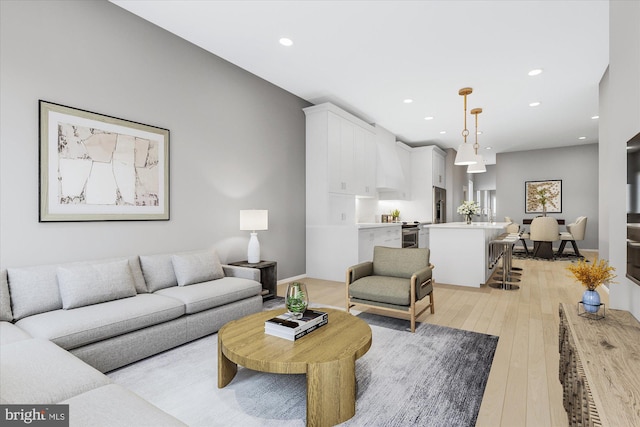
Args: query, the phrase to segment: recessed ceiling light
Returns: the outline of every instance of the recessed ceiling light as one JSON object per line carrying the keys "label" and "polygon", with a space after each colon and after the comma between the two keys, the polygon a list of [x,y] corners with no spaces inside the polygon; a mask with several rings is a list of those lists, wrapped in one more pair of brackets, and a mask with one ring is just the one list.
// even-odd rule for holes
{"label": "recessed ceiling light", "polygon": [[293,45],[293,41],[289,38],[285,37],[281,37],[283,38],[280,38],[279,43],[284,46],[288,47]]}
{"label": "recessed ceiling light", "polygon": [[486,150],[490,150],[493,148],[490,146],[485,147]]}
{"label": "recessed ceiling light", "polygon": [[528,105],[531,107],[536,107],[540,105],[542,103],[535,101],[537,102],[532,102]]}
{"label": "recessed ceiling light", "polygon": [[580,140],[584,140],[587,138],[585,136],[581,136],[577,138]]}
{"label": "recessed ceiling light", "polygon": [[403,102],[407,104],[409,104],[413,102],[413,99],[407,98],[408,99],[404,99]]}
{"label": "recessed ceiling light", "polygon": [[542,73],[543,71],[542,69],[538,68],[537,69],[533,69],[528,72],[528,75],[531,76],[536,76]]}
{"label": "recessed ceiling light", "polygon": [[478,135],[480,135],[484,132],[480,131],[477,131],[476,134]]}
{"label": "recessed ceiling light", "polygon": [[442,130],[444,131],[440,131],[440,134],[446,134],[446,131]]}
{"label": "recessed ceiling light", "polygon": [[596,116],[593,116],[590,118],[594,120],[599,119],[599,115],[594,115]]}
{"label": "recessed ceiling light", "polygon": [[427,116],[423,119],[426,120],[432,120],[435,118],[432,116]]}

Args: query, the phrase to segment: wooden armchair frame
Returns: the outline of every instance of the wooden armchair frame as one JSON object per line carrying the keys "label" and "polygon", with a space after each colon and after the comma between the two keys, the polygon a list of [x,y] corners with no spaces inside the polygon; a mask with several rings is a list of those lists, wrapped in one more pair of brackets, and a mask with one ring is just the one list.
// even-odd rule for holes
{"label": "wooden armchair frame", "polygon": [[[419,272],[414,273],[410,280],[410,305],[406,306],[394,305],[390,304],[384,305],[380,305],[373,303],[367,303],[360,299],[352,299],[349,290],[349,286],[358,279],[368,275],[357,275],[357,271],[358,267],[363,268],[370,264],[372,271],[373,262],[365,262],[349,268],[346,273],[346,309],[348,313],[355,304],[362,306],[369,307],[381,310],[406,314],[408,313],[410,317],[410,329],[412,333],[415,331],[416,318],[430,308],[431,314],[434,314],[435,310],[433,290],[428,294],[428,303],[422,307],[422,301],[427,300],[426,296],[420,300],[416,300],[416,291],[418,285],[420,289],[434,283],[432,276],[418,284]],[[435,268],[433,264],[429,264],[429,266],[423,270],[432,270]]]}

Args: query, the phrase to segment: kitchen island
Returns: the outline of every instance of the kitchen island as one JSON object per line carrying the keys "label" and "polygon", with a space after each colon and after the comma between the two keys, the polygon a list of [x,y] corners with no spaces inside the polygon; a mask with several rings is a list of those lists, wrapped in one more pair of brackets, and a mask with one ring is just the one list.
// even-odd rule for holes
{"label": "kitchen island", "polygon": [[507,222],[490,223],[482,222],[468,224],[461,222],[434,224],[423,226],[429,229],[429,247],[431,252],[430,257],[431,263],[435,266],[434,279],[436,283],[475,287],[479,287],[489,279],[493,271],[489,266],[489,242],[506,231]]}

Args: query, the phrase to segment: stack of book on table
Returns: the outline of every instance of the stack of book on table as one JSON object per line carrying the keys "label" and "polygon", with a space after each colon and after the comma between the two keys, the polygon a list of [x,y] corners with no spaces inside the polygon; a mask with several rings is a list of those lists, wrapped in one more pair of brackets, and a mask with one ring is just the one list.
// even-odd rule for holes
{"label": "stack of book on table", "polygon": [[303,314],[303,318],[297,319],[293,318],[288,312],[265,321],[265,333],[267,334],[294,341],[327,324],[328,322],[328,313],[315,310],[306,310]]}

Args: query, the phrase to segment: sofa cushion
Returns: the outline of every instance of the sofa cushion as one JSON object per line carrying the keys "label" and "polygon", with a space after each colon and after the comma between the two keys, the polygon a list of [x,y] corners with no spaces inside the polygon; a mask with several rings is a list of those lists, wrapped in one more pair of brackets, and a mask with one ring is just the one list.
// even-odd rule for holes
{"label": "sofa cushion", "polygon": [[134,282],[127,259],[117,261],[102,263],[90,263],[79,265],[58,267],[57,274],[59,287],[64,309],[70,309],[137,295]]}
{"label": "sofa cushion", "polygon": [[157,291],[155,294],[174,298],[183,302],[185,306],[187,314],[195,313],[241,300],[257,295],[261,294],[262,288],[261,284],[253,280],[231,277],[226,277],[216,280],[195,284],[189,286],[168,288]]}
{"label": "sofa cushion", "polygon": [[10,404],[49,404],[59,402],[95,388],[111,383],[105,375],[49,341],[38,339],[30,339],[0,346],[0,394],[3,402]]}
{"label": "sofa cushion", "polygon": [[10,322],[4,321],[0,321],[0,345],[3,345],[32,338],[30,335]]}
{"label": "sofa cushion", "polygon": [[168,321],[182,316],[185,312],[184,304],[180,300],[153,294],[139,294],[134,297],[126,298],[77,308],[70,310],[57,310],[26,317],[15,324],[35,337],[48,339],[67,350]]}
{"label": "sofa cushion", "polygon": [[13,319],[10,302],[10,295],[8,286],[7,273],[6,269],[0,272],[0,321],[12,321]]}
{"label": "sofa cushion", "polygon": [[395,305],[410,306],[410,290],[411,280],[409,279],[385,276],[366,276],[355,281],[349,287],[349,292],[352,297],[357,299],[380,302]]}
{"label": "sofa cushion", "polygon": [[224,277],[224,272],[217,253],[215,250],[200,251],[187,253],[175,254],[171,257],[173,266],[179,287],[208,281],[218,279]]}
{"label": "sofa cushion", "polygon": [[89,391],[59,403],[69,404],[70,426],[110,427],[115,426],[187,426],[182,422],[153,405],[136,394],[117,384],[109,384]]}
{"label": "sofa cushion", "polygon": [[424,268],[429,266],[429,259],[430,253],[428,248],[392,248],[378,246],[374,247],[373,266],[373,274],[381,276],[390,276],[404,278],[410,278],[416,272]]}
{"label": "sofa cushion", "polygon": [[135,281],[135,286],[138,293],[146,293],[147,289],[137,255],[126,258],[116,258],[94,261],[86,261],[52,265],[42,265],[38,266],[7,269],[13,319],[17,320],[32,315],[62,308],[62,299],[60,295],[57,278],[57,266],[71,266],[89,264],[96,262],[102,263],[118,260],[127,259]]}
{"label": "sofa cushion", "polygon": [[56,274],[57,274],[57,265],[42,265],[38,266],[19,268],[7,268],[12,309],[14,320],[17,320],[32,315],[62,308],[62,300],[59,292]]}
{"label": "sofa cushion", "polygon": [[157,255],[148,255],[139,257],[142,270],[147,286],[148,291],[152,292],[169,287],[177,286],[177,280],[175,275],[171,258],[171,254],[159,254]]}

